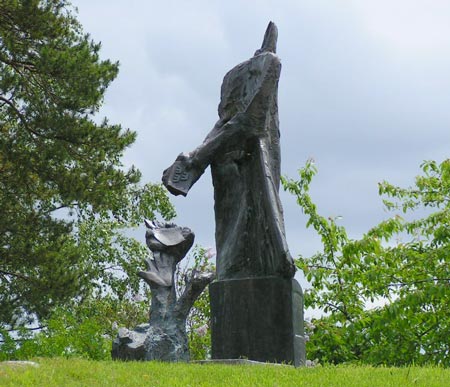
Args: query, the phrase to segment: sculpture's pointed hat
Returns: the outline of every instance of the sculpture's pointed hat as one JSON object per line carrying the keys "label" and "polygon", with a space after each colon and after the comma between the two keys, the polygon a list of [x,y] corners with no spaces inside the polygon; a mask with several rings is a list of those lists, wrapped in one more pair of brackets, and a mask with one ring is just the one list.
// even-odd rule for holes
{"label": "sculpture's pointed hat", "polygon": [[258,55],[264,52],[269,52],[276,53],[276,49],[278,34],[278,30],[275,24],[271,21],[269,23],[265,33],[262,45],[260,49],[255,52],[255,55]]}

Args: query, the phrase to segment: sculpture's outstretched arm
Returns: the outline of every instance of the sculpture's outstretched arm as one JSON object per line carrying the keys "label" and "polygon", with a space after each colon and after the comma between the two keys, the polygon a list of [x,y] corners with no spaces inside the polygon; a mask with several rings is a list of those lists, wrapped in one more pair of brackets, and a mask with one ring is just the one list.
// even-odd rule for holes
{"label": "sculpture's outstretched arm", "polygon": [[193,151],[188,153],[181,153],[172,165],[163,172],[162,182],[172,194],[186,196],[189,190],[192,186],[200,177],[211,162],[216,154],[220,153],[221,149],[226,145],[231,145],[230,143],[238,139],[242,140],[240,133],[243,128],[244,115],[240,112],[224,125],[219,120],[215,125],[202,144]]}
{"label": "sculpture's outstretched arm", "polygon": [[207,167],[217,155],[223,153],[225,149],[229,150],[240,146],[246,139],[264,135],[265,122],[269,114],[269,109],[277,87],[281,66],[278,58],[272,52],[263,52],[258,58],[261,67],[258,72],[261,79],[250,102],[244,111],[236,113],[230,120],[223,119],[219,120],[205,139],[203,143],[192,152],[180,154],[172,165],[164,171],[162,181],[169,191],[173,194],[186,196],[189,190],[204,172]]}

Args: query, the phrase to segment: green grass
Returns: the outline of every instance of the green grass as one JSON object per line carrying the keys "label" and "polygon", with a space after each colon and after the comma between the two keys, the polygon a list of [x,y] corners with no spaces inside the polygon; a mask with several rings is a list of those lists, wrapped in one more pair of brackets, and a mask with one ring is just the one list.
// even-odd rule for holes
{"label": "green grass", "polygon": [[0,386],[60,387],[79,386],[139,386],[151,387],[155,386],[182,387],[224,386],[228,387],[239,386],[303,386],[314,387],[319,386],[366,387],[399,387],[406,386],[443,387],[450,386],[450,370],[436,367],[380,368],[361,366],[351,366],[303,368],[296,369],[291,367],[266,365],[242,365],[194,364],[143,362],[92,361],[75,359],[37,359],[36,362],[40,364],[39,368],[29,367],[11,367],[0,363]]}

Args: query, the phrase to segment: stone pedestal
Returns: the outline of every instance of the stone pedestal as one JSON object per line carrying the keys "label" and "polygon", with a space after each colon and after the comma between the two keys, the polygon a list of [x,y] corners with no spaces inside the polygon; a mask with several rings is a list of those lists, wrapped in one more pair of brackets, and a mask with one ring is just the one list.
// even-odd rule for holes
{"label": "stone pedestal", "polygon": [[300,366],[305,364],[305,345],[303,321],[303,294],[300,286],[297,281],[278,277],[260,277],[217,281],[210,284],[211,313],[212,327],[212,359],[236,359],[243,358],[256,361],[278,363],[286,363]]}

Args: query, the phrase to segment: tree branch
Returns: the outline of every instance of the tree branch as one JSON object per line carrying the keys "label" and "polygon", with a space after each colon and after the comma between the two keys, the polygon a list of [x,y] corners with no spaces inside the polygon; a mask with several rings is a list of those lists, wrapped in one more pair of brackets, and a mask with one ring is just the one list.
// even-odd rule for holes
{"label": "tree branch", "polygon": [[7,99],[2,96],[0,96],[0,100],[7,104],[7,105],[11,107],[18,117],[28,131],[37,136],[39,136],[39,133],[30,128],[27,122],[25,117],[19,110],[11,101]]}
{"label": "tree branch", "polygon": [[43,325],[41,326],[30,328],[24,327],[12,328],[5,330],[8,332],[12,332],[16,331],[23,330],[31,331],[40,330],[44,328],[47,328],[47,325]]}
{"label": "tree branch", "polygon": [[32,280],[31,279],[30,277],[17,273],[15,273],[3,270],[0,270],[0,273],[4,275],[7,275],[22,279],[28,281]]}
{"label": "tree branch", "polygon": [[332,271],[336,270],[336,268],[329,267],[321,265],[308,265],[308,268],[315,269],[323,269],[327,270]]}
{"label": "tree branch", "polygon": [[427,279],[419,280],[407,282],[402,282],[394,283],[387,285],[390,287],[400,287],[405,286],[412,285],[429,282],[450,282],[450,278],[429,278]]}
{"label": "tree branch", "polygon": [[352,318],[351,318],[344,305],[344,308],[342,308],[337,305],[333,304],[329,302],[327,302],[326,305],[333,309],[334,309],[340,312],[345,316],[348,321],[352,321]]}

